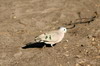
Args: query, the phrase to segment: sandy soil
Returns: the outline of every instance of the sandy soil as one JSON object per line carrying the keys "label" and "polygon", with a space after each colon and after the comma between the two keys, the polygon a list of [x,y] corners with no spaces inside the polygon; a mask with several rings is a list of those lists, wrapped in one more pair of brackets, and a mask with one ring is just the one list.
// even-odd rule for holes
{"label": "sandy soil", "polygon": [[34,48],[22,49],[23,46],[30,42],[34,42],[34,38],[40,34],[52,30],[56,29],[61,26],[63,26],[67,27],[66,24],[67,24],[71,21],[73,21],[78,18],[77,12],[81,12],[82,17],[87,17],[87,18],[92,16],[94,11],[97,11],[99,15],[100,11],[100,0],[0,0],[0,66],[100,66],[100,17],[99,17],[91,23],[89,24],[80,24],[75,27],[76,28],[70,29],[69,29],[64,38],[62,41],[53,47],[38,48]]}

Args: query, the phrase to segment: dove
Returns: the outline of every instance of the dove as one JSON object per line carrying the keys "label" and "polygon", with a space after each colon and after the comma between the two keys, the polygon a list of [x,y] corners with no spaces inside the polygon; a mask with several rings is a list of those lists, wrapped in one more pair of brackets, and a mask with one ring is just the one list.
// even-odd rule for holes
{"label": "dove", "polygon": [[60,27],[59,29],[47,32],[48,33],[44,33],[36,37],[35,40],[37,42],[44,42],[46,44],[50,44],[52,46],[55,44],[59,43],[64,37],[65,33],[67,32],[67,28],[63,27]]}

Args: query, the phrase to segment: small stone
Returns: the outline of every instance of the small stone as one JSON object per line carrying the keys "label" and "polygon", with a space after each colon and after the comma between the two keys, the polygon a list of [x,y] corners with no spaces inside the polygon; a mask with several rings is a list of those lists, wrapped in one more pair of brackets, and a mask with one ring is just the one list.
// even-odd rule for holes
{"label": "small stone", "polygon": [[68,64],[70,63],[68,62],[67,62]]}
{"label": "small stone", "polygon": [[95,43],[97,42],[92,42],[93,45],[97,44]]}
{"label": "small stone", "polygon": [[76,55],[75,59],[76,58],[81,58],[81,56],[80,55]]}
{"label": "small stone", "polygon": [[90,30],[90,28],[87,28],[87,30]]}
{"label": "small stone", "polygon": [[18,17],[14,16],[13,19],[14,17],[14,19]]}
{"label": "small stone", "polygon": [[84,45],[81,45],[81,47],[84,47]]}
{"label": "small stone", "polygon": [[88,65],[86,66],[90,66],[92,65]]}
{"label": "small stone", "polygon": [[18,58],[19,57],[22,55],[22,52],[17,52],[19,53],[14,54],[14,57]]}
{"label": "small stone", "polygon": [[62,64],[59,65],[62,66]]}
{"label": "small stone", "polygon": [[95,38],[92,38],[92,41],[95,41]]}
{"label": "small stone", "polygon": [[67,42],[68,42],[68,40],[64,40]]}
{"label": "small stone", "polygon": [[80,66],[78,63],[74,66]]}
{"label": "small stone", "polygon": [[66,54],[64,55],[67,57],[70,55]]}
{"label": "small stone", "polygon": [[69,51],[67,51],[63,54],[68,57],[69,55]]}
{"label": "small stone", "polygon": [[95,57],[100,59],[100,56],[97,56]]}
{"label": "small stone", "polygon": [[62,47],[65,49],[67,49],[67,46]]}
{"label": "small stone", "polygon": [[44,31],[39,31],[42,32]]}
{"label": "small stone", "polygon": [[92,38],[92,35],[88,35],[87,38],[90,38],[88,39]]}

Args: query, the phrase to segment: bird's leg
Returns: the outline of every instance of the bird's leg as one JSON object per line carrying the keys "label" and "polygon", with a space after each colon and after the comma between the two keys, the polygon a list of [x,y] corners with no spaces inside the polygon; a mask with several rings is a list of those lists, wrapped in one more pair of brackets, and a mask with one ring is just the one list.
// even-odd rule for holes
{"label": "bird's leg", "polygon": [[54,44],[51,44],[51,46],[52,48]]}
{"label": "bird's leg", "polygon": [[45,45],[42,47],[45,48],[47,46]]}
{"label": "bird's leg", "polygon": [[54,47],[56,44],[53,44]]}
{"label": "bird's leg", "polygon": [[43,52],[46,46],[45,44],[42,48],[42,50]]}
{"label": "bird's leg", "polygon": [[57,44],[51,44],[51,47],[55,46]]}

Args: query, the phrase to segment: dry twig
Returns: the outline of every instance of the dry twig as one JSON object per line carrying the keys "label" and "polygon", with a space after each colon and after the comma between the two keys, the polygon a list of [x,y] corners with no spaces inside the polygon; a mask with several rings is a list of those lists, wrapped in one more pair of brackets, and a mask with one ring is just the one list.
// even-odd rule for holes
{"label": "dry twig", "polygon": [[77,24],[81,24],[88,23],[88,24],[94,21],[98,16],[97,12],[94,12],[94,16],[93,16],[89,18],[81,18],[81,14],[82,13],[78,12],[79,19],[76,19],[74,22],[74,24],[71,20],[69,24],[67,24],[67,26],[71,26],[72,24],[72,27],[66,29],[71,29],[75,27]]}

